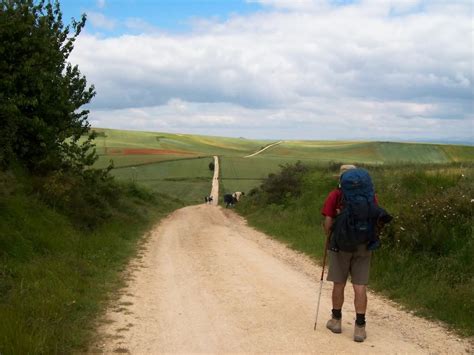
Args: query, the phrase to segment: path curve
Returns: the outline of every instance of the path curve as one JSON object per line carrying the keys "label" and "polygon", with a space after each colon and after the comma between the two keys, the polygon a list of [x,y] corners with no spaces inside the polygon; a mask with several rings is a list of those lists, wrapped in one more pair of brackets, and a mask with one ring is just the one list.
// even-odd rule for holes
{"label": "path curve", "polygon": [[203,204],[179,209],[163,220],[148,236],[140,254],[130,265],[127,276],[128,284],[121,292],[119,298],[109,309],[100,328],[101,339],[91,351],[116,352],[130,352],[136,354],[171,353],[218,353],[239,352],[292,353],[296,352],[329,353],[393,353],[459,354],[473,349],[469,341],[459,339],[441,326],[400,310],[395,304],[373,294],[369,294],[368,323],[367,327],[368,337],[364,343],[355,343],[352,339],[354,313],[352,309],[352,291],[348,286],[343,322],[343,333],[336,335],[325,329],[324,324],[330,312],[331,284],[324,282],[318,330],[313,331],[315,308],[319,286],[320,268],[307,257],[292,250],[247,226],[246,221],[231,210]]}
{"label": "path curve", "polygon": [[268,149],[276,145],[283,143],[283,141],[280,141],[276,142],[267,146],[260,150],[250,155],[244,156],[244,158],[247,158],[252,157],[259,154]]}

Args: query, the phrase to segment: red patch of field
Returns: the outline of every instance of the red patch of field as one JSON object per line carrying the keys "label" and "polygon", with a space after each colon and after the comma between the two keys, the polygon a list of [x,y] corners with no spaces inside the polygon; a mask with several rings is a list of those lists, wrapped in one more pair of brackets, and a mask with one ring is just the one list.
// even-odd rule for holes
{"label": "red patch of field", "polygon": [[192,155],[195,153],[191,152],[174,150],[156,149],[132,149],[128,148],[122,150],[122,154],[125,155]]}

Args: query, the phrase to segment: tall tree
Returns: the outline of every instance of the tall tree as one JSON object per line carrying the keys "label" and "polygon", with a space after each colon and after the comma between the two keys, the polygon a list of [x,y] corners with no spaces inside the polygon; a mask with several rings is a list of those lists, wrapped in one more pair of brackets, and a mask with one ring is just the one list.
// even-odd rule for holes
{"label": "tall tree", "polygon": [[[80,72],[78,67],[69,63],[68,59],[74,47],[74,42],[86,24],[86,16],[82,15],[80,22],[73,19],[70,25],[63,24],[59,1],[7,0],[1,0],[0,12],[0,162],[5,166],[11,158],[17,159],[32,171],[41,172],[62,168],[73,168],[82,169],[95,161],[96,156],[92,141],[94,136],[89,134],[90,126],[87,120],[89,111],[81,108],[85,104],[89,103],[95,94],[94,86],[88,86],[85,77]],[[86,135],[88,139],[80,139]]]}

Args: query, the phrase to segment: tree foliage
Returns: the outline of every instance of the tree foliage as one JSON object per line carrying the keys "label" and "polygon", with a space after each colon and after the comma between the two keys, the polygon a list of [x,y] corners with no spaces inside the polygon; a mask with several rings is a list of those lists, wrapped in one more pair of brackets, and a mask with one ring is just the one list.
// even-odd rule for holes
{"label": "tree foliage", "polygon": [[[89,133],[88,110],[80,108],[91,101],[95,94],[94,86],[88,86],[85,78],[76,66],[69,63],[68,59],[74,47],[74,42],[87,22],[84,14],[79,21],[73,19],[70,25],[64,25],[59,1],[51,2],[27,0],[1,0],[0,12],[0,164],[5,167],[13,160],[19,161],[30,170],[39,173],[62,169],[76,170],[81,171],[95,161],[96,155],[92,142],[95,135]],[[80,139],[86,135],[88,139]]]}

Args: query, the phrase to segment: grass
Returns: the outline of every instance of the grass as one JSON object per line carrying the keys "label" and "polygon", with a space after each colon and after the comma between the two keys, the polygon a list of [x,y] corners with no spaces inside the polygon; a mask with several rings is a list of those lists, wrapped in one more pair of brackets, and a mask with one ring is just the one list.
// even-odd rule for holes
{"label": "grass", "polygon": [[86,350],[88,343],[95,333],[95,322],[108,299],[112,297],[121,284],[120,272],[126,267],[127,262],[137,251],[138,243],[147,229],[159,219],[182,204],[162,195],[150,199],[148,193],[132,185],[127,187],[112,215],[102,224],[92,231],[79,228],[65,215],[42,202],[32,192],[28,178],[23,177],[19,183],[17,177],[1,173],[0,179],[0,354],[67,353]]}
{"label": "grass", "polygon": [[237,191],[242,191],[248,193],[251,189],[260,185],[262,181],[269,173],[278,171],[280,164],[284,163],[286,159],[259,158],[259,155],[251,158],[235,157],[221,157],[220,165],[221,169],[220,180],[222,193],[231,193]]}
{"label": "grass", "polygon": [[267,157],[263,158],[258,155],[252,158],[234,157],[227,157],[225,156],[221,158],[222,171],[221,178],[232,179],[261,179],[266,178],[268,174],[276,172],[280,170],[280,165],[290,162],[296,162],[297,159],[287,158],[269,158]]}
{"label": "grass", "polygon": [[[101,134],[96,138],[97,151],[101,155],[100,164],[105,164],[110,159],[114,160],[117,166],[121,166],[122,162],[139,164],[144,161],[157,161],[180,158],[216,155],[231,157],[242,157],[253,153],[275,141],[265,140],[253,140],[241,138],[233,138],[154,132],[127,131],[95,128]],[[338,141],[285,141],[249,159],[274,159],[284,161],[296,160],[309,161],[349,161],[357,163],[395,163],[402,162],[427,163],[474,162],[474,146],[413,143]],[[168,153],[160,156],[154,155],[129,156],[120,154],[120,150],[125,148],[136,149],[160,149],[180,152],[186,155]]]}
{"label": "grass", "polygon": [[181,156],[169,154],[167,155],[99,155],[99,159],[93,167],[102,169],[108,167],[112,161],[115,168],[133,167],[133,166],[148,165],[168,161],[179,160],[184,159],[182,160],[190,159]]}
{"label": "grass", "polygon": [[[426,165],[422,167],[416,165],[398,164],[389,166],[373,166],[369,168],[373,176],[380,202],[395,218],[382,236],[382,248],[375,252],[371,272],[370,287],[423,316],[443,321],[462,335],[474,336],[474,259],[474,236],[472,230],[472,197],[474,193],[474,166],[470,164]],[[331,176],[336,172],[329,166],[312,168],[302,179],[303,194],[299,196],[285,196],[276,203],[268,204],[268,196],[262,191],[257,192],[237,205],[237,210],[244,215],[250,224],[282,241],[297,250],[304,252],[318,260],[322,259],[324,238],[320,211],[327,193],[336,186],[337,181]]]}
{"label": "grass", "polygon": [[[377,149],[380,155],[384,157],[386,162],[393,163],[405,162],[418,163],[446,163],[451,162],[451,158],[445,153],[444,146],[431,144],[416,144],[398,143],[382,142],[378,144]],[[456,156],[458,154],[452,154]]]}
{"label": "grass", "polygon": [[285,141],[285,142],[261,153],[261,157],[290,158],[306,161],[320,162],[339,161],[376,164],[408,162],[415,163],[429,163],[470,162],[474,161],[474,147],[470,146],[458,146],[434,144],[379,142],[321,141]]}
{"label": "grass", "polygon": [[[180,157],[219,155],[236,156],[242,156],[250,154],[258,150],[262,146],[267,145],[270,141],[258,140],[249,140],[242,138],[233,138],[193,135],[175,134],[152,132],[127,131],[107,129],[94,129],[102,134],[96,139],[97,150],[100,155],[103,162],[111,158],[117,162],[116,166],[120,166],[120,149],[127,148],[140,149],[144,148],[149,149],[156,149],[176,151],[186,153]],[[150,159],[150,155],[135,156],[136,163],[143,160]],[[166,160],[169,155],[173,160],[177,156],[169,153],[161,157]],[[152,159],[158,159],[155,155]],[[116,154],[112,153],[117,150]]]}
{"label": "grass", "polygon": [[211,188],[211,182],[213,173],[209,168],[209,163],[214,162],[212,157],[167,161],[155,164],[139,165],[135,167],[131,167],[116,169],[112,170],[112,174],[117,178],[123,181],[133,181],[154,191],[176,197],[188,204],[193,204],[202,202],[204,196],[209,195]]}
{"label": "grass", "polygon": [[[457,162],[474,162],[474,146],[457,146],[409,143],[334,141],[285,141],[251,158],[243,158],[274,142],[267,140],[257,140],[155,132],[126,131],[95,128],[99,135],[96,141],[99,159],[95,167],[104,168],[112,161],[117,169],[113,171],[114,176],[125,181],[133,180],[135,175],[138,182],[158,192],[178,197],[188,203],[192,204],[201,202],[203,196],[209,193],[211,185],[204,182],[205,177],[211,178],[206,167],[190,161],[194,159],[205,161],[215,155],[220,156],[222,169],[221,191],[225,193],[236,191],[248,192],[255,187],[270,173],[278,171],[281,164],[293,163],[299,160],[309,164],[336,161],[356,163],[384,164],[398,162],[432,163]],[[126,154],[126,149],[150,149],[164,151],[164,154]]]}

